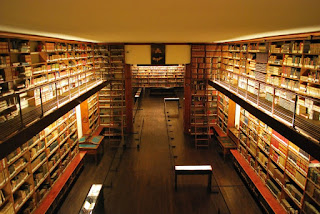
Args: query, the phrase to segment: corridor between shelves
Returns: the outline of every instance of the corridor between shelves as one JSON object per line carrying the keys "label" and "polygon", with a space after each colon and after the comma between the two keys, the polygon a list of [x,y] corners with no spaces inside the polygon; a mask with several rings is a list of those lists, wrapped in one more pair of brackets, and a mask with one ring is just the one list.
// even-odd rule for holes
{"label": "corridor between shelves", "polygon": [[[104,188],[104,195],[105,213],[121,214],[126,213],[170,213],[217,213],[219,209],[221,213],[262,213],[233,167],[232,163],[229,159],[224,163],[222,158],[216,150],[216,144],[212,142],[209,149],[195,149],[190,137],[183,135],[183,108],[180,108],[179,117],[170,117],[169,126],[170,143],[174,148],[169,146],[162,96],[152,97],[147,92],[142,100],[141,108],[138,112],[136,122],[144,117],[144,123],[139,150],[134,148],[134,137],[128,144],[129,148],[125,150],[122,159],[111,188]],[[109,146],[98,166],[88,163],[67,197],[58,213],[76,213],[80,210],[82,203],[89,188],[89,183],[101,181],[111,162],[113,152]],[[210,194],[206,193],[207,181],[207,176],[182,176],[178,178],[179,186],[178,192],[174,192],[174,178],[173,165],[185,165],[208,164],[212,165],[215,178],[212,187],[220,185],[220,190],[218,194]],[[176,106],[168,106],[168,112],[176,111]],[[173,163],[171,155],[177,156]]]}

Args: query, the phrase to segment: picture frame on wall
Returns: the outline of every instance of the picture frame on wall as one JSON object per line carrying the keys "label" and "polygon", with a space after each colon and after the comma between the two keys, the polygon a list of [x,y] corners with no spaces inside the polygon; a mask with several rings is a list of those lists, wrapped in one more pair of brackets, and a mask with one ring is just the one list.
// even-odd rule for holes
{"label": "picture frame on wall", "polygon": [[152,44],[151,47],[151,65],[165,65],[165,45],[163,44]]}

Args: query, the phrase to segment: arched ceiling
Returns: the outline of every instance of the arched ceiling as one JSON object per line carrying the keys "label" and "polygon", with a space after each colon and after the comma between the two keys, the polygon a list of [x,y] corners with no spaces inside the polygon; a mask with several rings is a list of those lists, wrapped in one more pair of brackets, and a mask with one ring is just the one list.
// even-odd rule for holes
{"label": "arched ceiling", "polygon": [[32,0],[28,1],[14,0],[0,0],[0,31],[4,31],[51,36],[60,38],[104,42],[132,42],[136,43],[153,42],[179,43],[192,42],[212,42],[253,38],[265,36],[305,32],[320,31],[320,0],[309,0],[305,1],[297,0],[163,0],[159,1],[151,0],[119,0],[115,1],[105,0],[51,0]]}

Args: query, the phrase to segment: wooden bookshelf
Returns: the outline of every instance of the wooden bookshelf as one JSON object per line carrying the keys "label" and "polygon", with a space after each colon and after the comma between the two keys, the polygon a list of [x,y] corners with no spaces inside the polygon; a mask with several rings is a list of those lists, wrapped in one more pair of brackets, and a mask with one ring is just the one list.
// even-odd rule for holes
{"label": "wooden bookshelf", "polygon": [[294,112],[298,117],[293,126],[304,134],[316,141],[319,139],[318,128],[320,124],[319,119],[320,112],[319,91],[319,74],[320,70],[319,51],[320,41],[318,37],[314,37],[311,41],[308,37],[292,38],[287,37],[279,41],[268,37],[266,40],[246,41],[235,43],[226,43],[222,45],[222,61],[218,76],[220,80],[229,84],[231,90],[235,91],[241,96],[255,104],[258,102],[259,107],[267,111],[272,112],[272,107],[276,108],[273,113],[281,121],[288,124],[292,124]]}
{"label": "wooden bookshelf", "polygon": [[110,62],[107,68],[108,75],[112,80],[110,84],[104,88],[99,92],[99,99],[100,125],[104,127],[104,129],[102,133],[109,142],[113,142],[114,141],[118,142],[123,138],[126,125],[126,112],[125,89],[124,57],[124,45],[109,45]]}
{"label": "wooden bookshelf", "polygon": [[235,125],[235,106],[236,106],[234,102],[226,96],[220,92],[218,94],[218,121],[217,123],[221,130],[226,134],[228,133],[228,128],[236,126]]}
{"label": "wooden bookshelf", "polygon": [[220,45],[192,45],[191,60],[191,119],[191,133],[194,137],[195,145],[196,148],[201,147],[209,147],[210,136],[212,133],[212,127],[216,124],[217,118],[217,92],[215,89],[208,85],[208,78],[216,78],[218,69],[220,65]]}
{"label": "wooden bookshelf", "polygon": [[[11,38],[0,37],[0,124],[19,116],[19,100],[21,105],[21,109],[37,106],[52,100],[59,96],[64,96],[60,103],[65,102],[63,98],[74,97],[79,87],[93,83],[103,77],[104,70],[103,69],[108,61],[107,57],[102,57],[101,52],[105,50],[105,45],[83,42],[63,40],[45,39],[41,37],[36,41],[37,37],[15,38]],[[68,96],[64,95],[68,92]]]}
{"label": "wooden bookshelf", "polygon": [[99,114],[98,97],[98,93],[96,93],[80,104],[81,113],[82,127],[82,132],[86,135],[90,135],[96,130],[100,123],[99,120]]}
{"label": "wooden bookshelf", "polygon": [[[318,194],[319,190],[319,181],[317,177],[319,173],[319,165],[317,161],[291,142],[243,109],[241,109],[239,131],[238,139],[239,141],[238,150],[245,160],[248,165],[252,168],[272,194],[287,212],[312,213],[310,210],[320,210]],[[310,167],[314,165],[318,167]],[[315,162],[318,164],[311,164]]]}
{"label": "wooden bookshelf", "polygon": [[155,88],[164,87],[183,87],[184,85],[184,80],[185,66],[131,66],[132,74],[132,82],[133,87],[143,87],[152,88],[157,87]]}
{"label": "wooden bookshelf", "polygon": [[11,210],[9,213],[19,213],[23,211],[33,212],[45,196],[50,193],[52,187],[63,173],[69,164],[78,153],[78,139],[76,117],[74,109],[50,125],[23,145],[11,153],[5,158],[1,160],[0,165],[0,199],[0,211]]}

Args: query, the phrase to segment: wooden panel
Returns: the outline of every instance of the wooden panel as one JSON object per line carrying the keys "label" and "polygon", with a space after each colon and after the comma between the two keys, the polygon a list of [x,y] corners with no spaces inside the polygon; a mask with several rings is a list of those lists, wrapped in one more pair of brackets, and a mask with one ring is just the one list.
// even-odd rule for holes
{"label": "wooden panel", "polygon": [[82,127],[82,131],[84,135],[89,134],[91,133],[88,133],[89,131],[89,123],[88,108],[88,104],[86,99],[85,101],[80,104],[81,112]]}
{"label": "wooden panel", "polygon": [[228,128],[230,127],[234,127],[235,125],[235,115],[236,103],[234,102],[230,99],[229,98],[229,103],[228,118]]}

